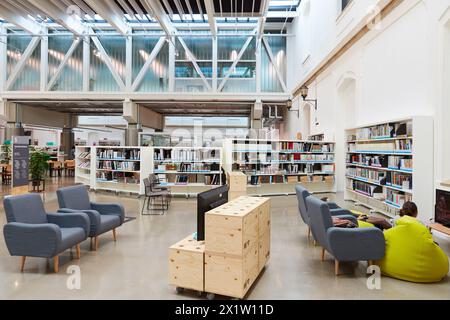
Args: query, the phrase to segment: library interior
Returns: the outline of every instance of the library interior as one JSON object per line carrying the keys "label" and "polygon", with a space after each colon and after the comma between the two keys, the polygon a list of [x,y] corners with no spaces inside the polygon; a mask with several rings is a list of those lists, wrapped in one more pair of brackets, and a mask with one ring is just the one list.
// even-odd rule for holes
{"label": "library interior", "polygon": [[0,299],[215,300],[223,299],[278,300],[443,300],[450,299],[450,146],[450,0],[22,0],[0,0]]}

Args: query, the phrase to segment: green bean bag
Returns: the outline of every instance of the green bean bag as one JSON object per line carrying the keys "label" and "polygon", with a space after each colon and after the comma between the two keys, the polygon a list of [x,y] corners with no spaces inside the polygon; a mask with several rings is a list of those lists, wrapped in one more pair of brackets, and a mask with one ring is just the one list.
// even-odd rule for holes
{"label": "green bean bag", "polygon": [[434,241],[431,234],[427,228],[416,219],[408,216],[405,216],[397,221],[397,226],[384,232],[386,243],[386,253],[384,258],[377,263],[380,267],[383,274],[390,277],[407,281],[421,283],[428,283],[437,282],[443,279],[449,273],[449,263],[448,258],[442,250]]}

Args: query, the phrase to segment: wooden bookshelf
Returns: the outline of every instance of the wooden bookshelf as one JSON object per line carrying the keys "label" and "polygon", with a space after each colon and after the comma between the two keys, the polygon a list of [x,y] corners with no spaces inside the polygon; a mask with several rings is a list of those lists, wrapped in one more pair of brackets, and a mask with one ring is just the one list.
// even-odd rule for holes
{"label": "wooden bookshelf", "polygon": [[383,123],[378,123],[346,130],[347,141],[346,146],[346,187],[345,198],[368,208],[373,212],[377,212],[390,217],[398,215],[403,203],[407,201],[414,201],[418,206],[421,220],[428,221],[433,213],[433,143],[430,139],[433,135],[433,126],[431,117],[416,117],[408,119],[404,119]]}
{"label": "wooden bookshelf", "polygon": [[195,196],[200,193],[222,185],[222,163],[223,149],[220,147],[175,147],[165,146],[163,147],[151,147],[152,155],[151,172],[157,175],[162,185],[170,187],[173,195]]}
{"label": "wooden bookshelf", "polygon": [[250,139],[232,139],[224,143],[227,153],[225,166],[227,171],[239,171],[245,173],[248,178],[247,191],[249,195],[263,196],[276,195],[290,195],[295,194],[295,185],[302,184],[312,192],[321,193],[336,192],[335,185],[335,142],[325,141],[273,140]]}

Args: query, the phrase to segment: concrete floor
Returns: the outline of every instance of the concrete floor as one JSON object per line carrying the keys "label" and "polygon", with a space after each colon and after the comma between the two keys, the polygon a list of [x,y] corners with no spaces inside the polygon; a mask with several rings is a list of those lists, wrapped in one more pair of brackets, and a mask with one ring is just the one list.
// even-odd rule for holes
{"label": "concrete floor", "polygon": [[[54,274],[52,270],[52,262],[47,263],[46,259],[32,258],[27,259],[24,273],[19,273],[19,258],[9,256],[1,233],[0,256],[0,299],[199,299],[195,294],[188,292],[178,295],[168,283],[168,247],[193,232],[196,225],[196,199],[174,199],[169,212],[163,216],[143,216],[139,214],[142,201],[135,198],[104,193],[90,193],[93,200],[107,202],[120,202],[125,206],[128,216],[137,218],[118,228],[118,242],[112,242],[112,233],[101,236],[98,252],[89,252],[89,241],[83,242],[81,260],[71,260],[69,252],[64,253],[60,259],[60,273]],[[272,229],[271,258],[268,265],[249,293],[247,299],[423,299],[450,299],[450,277],[445,278],[441,283],[428,285],[410,283],[383,277],[380,290],[368,290],[366,283],[366,263],[344,264],[342,269],[343,275],[334,277],[334,260],[328,254],[326,262],[320,262],[321,249],[313,245],[306,237],[307,229],[299,217],[295,197],[274,197],[272,201]],[[81,271],[81,289],[72,291],[66,287],[70,276],[65,271],[72,265],[79,266]],[[48,211],[57,210],[56,194],[52,191],[45,194],[46,207]],[[450,243],[445,239],[437,239],[444,242],[444,248],[448,254],[450,250]],[[348,207],[352,204],[340,201],[342,197],[338,196],[337,201]],[[5,214],[0,215],[0,224],[5,224]],[[70,179],[59,183],[63,185],[72,183]],[[55,183],[49,190],[53,190],[59,185]],[[205,299],[204,294],[200,299]]]}

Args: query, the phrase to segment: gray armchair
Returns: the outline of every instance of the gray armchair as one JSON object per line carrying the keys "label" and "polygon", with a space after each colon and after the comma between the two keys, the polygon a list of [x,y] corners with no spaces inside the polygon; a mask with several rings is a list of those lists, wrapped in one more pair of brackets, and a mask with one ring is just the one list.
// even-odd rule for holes
{"label": "gray armchair", "polygon": [[11,256],[21,256],[20,269],[23,273],[26,257],[54,258],[54,268],[55,272],[59,272],[59,254],[72,247],[76,247],[77,258],[80,258],[80,243],[88,238],[89,232],[89,227],[90,223],[87,215],[79,212],[75,213],[51,214],[47,214],[39,194],[27,194],[26,195],[14,196],[8,197],[4,199],[4,207],[8,223],[3,228],[6,245]]}
{"label": "gray armchair", "polygon": [[[297,185],[295,188],[298,202],[298,206],[300,215],[303,221],[308,227],[308,237],[310,237],[312,231],[310,227],[310,219],[309,212],[306,200],[308,197],[312,196],[310,192],[307,189],[300,185]],[[343,219],[347,219],[357,224],[357,220],[353,214],[349,210],[340,208],[336,203],[332,202],[326,202],[326,203],[330,210],[331,216],[338,217]]]}
{"label": "gray armchair", "polygon": [[335,257],[335,273],[339,276],[339,262],[350,261],[368,261],[370,265],[374,260],[379,260],[383,258],[385,254],[385,241],[383,232],[376,228],[354,229],[337,228],[333,226],[332,218],[330,210],[326,203],[313,197],[307,197],[306,202],[310,213],[310,225],[313,231],[316,240],[322,247],[322,260],[323,262],[326,250]]}
{"label": "gray armchair", "polygon": [[123,206],[119,204],[105,204],[95,203],[90,201],[88,192],[85,186],[81,185],[74,186],[57,189],[57,195],[60,208],[57,212],[84,212],[89,216],[90,222],[90,232],[89,236],[91,239],[91,250],[98,250],[98,236],[104,233],[111,231],[113,232],[113,238],[116,242],[116,229],[123,224],[125,218],[125,214]]}

